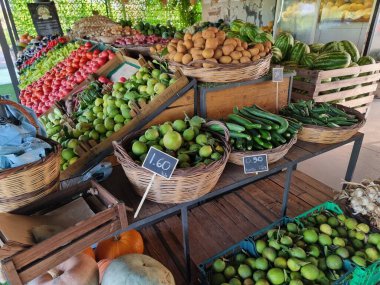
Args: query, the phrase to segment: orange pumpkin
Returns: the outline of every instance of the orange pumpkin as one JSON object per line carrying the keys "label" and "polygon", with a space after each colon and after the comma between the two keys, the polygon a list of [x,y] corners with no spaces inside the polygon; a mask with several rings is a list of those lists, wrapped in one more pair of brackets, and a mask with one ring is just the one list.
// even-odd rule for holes
{"label": "orange pumpkin", "polygon": [[105,271],[108,267],[112,261],[111,259],[104,259],[100,260],[97,264],[98,264],[99,274],[99,283],[101,284],[104,274]]}
{"label": "orange pumpkin", "polygon": [[142,254],[144,250],[144,245],[143,240],[141,235],[138,231],[134,230],[130,230],[121,234],[120,236],[115,237],[99,242],[99,243],[95,251],[96,256],[97,260],[106,259],[114,259],[125,254],[136,253]]}
{"label": "orange pumpkin", "polygon": [[91,257],[95,260],[96,260],[95,258],[95,254],[94,250],[90,247],[87,248],[80,253],[83,253]]}

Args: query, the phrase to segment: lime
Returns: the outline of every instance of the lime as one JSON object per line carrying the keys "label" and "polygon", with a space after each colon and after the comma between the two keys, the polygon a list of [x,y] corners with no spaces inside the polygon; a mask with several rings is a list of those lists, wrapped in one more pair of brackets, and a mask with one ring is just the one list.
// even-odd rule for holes
{"label": "lime", "polygon": [[221,259],[216,259],[213,263],[212,267],[215,272],[222,272],[224,271],[226,267],[226,262]]}
{"label": "lime", "polygon": [[351,240],[351,241],[354,248],[360,250],[358,249],[362,249],[364,246],[364,244],[362,240],[354,239]]}
{"label": "lime", "polygon": [[358,223],[356,219],[352,218],[347,218],[345,221],[345,225],[347,228],[348,229],[353,230],[357,227]]}
{"label": "lime", "polygon": [[370,229],[368,225],[363,223],[361,223],[357,225],[357,230],[362,232],[365,233],[369,233]]}
{"label": "lime", "polygon": [[138,141],[137,141],[133,143],[132,147],[132,151],[134,155],[139,156],[145,153],[147,153],[148,149],[145,143]]}
{"label": "lime", "polygon": [[240,280],[237,278],[232,278],[229,282],[228,284],[231,285],[241,285],[242,284]]}
{"label": "lime", "polygon": [[337,227],[339,225],[339,221],[336,217],[332,216],[333,217],[329,217],[327,223],[332,227]]}
{"label": "lime", "polygon": [[196,139],[196,143],[202,146],[207,144],[208,140],[206,135],[204,134],[200,134],[198,135],[197,135]]}
{"label": "lime", "polygon": [[146,130],[145,133],[145,138],[149,141],[154,141],[158,139],[159,137],[159,133],[157,129],[149,128],[151,129]]}
{"label": "lime", "polygon": [[345,247],[346,244],[345,243],[344,239],[339,237],[335,237],[333,240],[333,244],[340,247]]}
{"label": "lime", "polygon": [[326,216],[322,214],[318,214],[315,218],[317,222],[317,223],[321,224],[326,223],[328,219],[327,218]]}
{"label": "lime", "polygon": [[320,234],[318,238],[319,242],[322,246],[328,246],[332,245],[332,240],[329,235],[325,234]]}
{"label": "lime", "polygon": [[188,168],[192,166],[187,162],[180,162],[179,164],[179,168]]}
{"label": "lime", "polygon": [[125,119],[132,119],[132,117],[130,111],[131,110],[123,110],[122,109],[121,114]]}
{"label": "lime", "polygon": [[78,139],[80,141],[84,141],[84,142],[89,140],[89,136],[84,134],[85,135],[81,135]]}
{"label": "lime", "polygon": [[289,246],[293,244],[293,241],[291,237],[287,236],[283,236],[282,238],[281,236],[280,243],[284,245]]}
{"label": "lime", "polygon": [[166,123],[159,126],[159,131],[162,136],[166,134],[167,132],[172,131],[173,131],[173,127],[170,124]]}
{"label": "lime", "polygon": [[296,233],[298,232],[298,228],[296,224],[294,223],[288,223],[287,226],[287,230],[292,233]]}
{"label": "lime", "polygon": [[336,254],[342,258],[345,259],[349,258],[350,255],[348,250],[347,249],[343,247],[340,247],[336,249],[335,254]]}
{"label": "lime", "polygon": [[373,262],[377,260],[378,258],[379,260],[379,252],[374,248],[367,248],[366,250],[365,248],[365,253],[368,258],[369,261]]}
{"label": "lime", "polygon": [[218,273],[214,274],[211,278],[211,285],[219,285],[225,282],[226,281],[224,275],[221,273]]}
{"label": "lime", "polygon": [[359,240],[364,240],[366,236],[364,232],[361,232],[357,231],[355,235],[355,238]]}
{"label": "lime", "polygon": [[67,147],[73,149],[75,149],[78,145],[79,143],[77,139],[70,139],[68,142]]}
{"label": "lime", "polygon": [[148,142],[147,137],[146,139],[145,135],[141,135],[138,140],[141,142],[146,143]]}
{"label": "lime", "polygon": [[314,266],[318,266],[318,261],[315,257],[311,256],[308,256],[305,260],[305,261],[310,262],[310,263],[316,265]]}
{"label": "lime", "polygon": [[71,158],[68,162],[69,165],[71,165],[75,163],[79,158],[80,157],[75,157]]}
{"label": "lime", "polygon": [[343,214],[339,214],[338,216],[337,214],[337,219],[342,222],[345,222],[346,218],[347,217]]}
{"label": "lime", "polygon": [[245,264],[241,264],[238,268],[238,273],[240,277],[244,279],[252,276],[252,272],[251,268],[247,265]]}
{"label": "lime", "polygon": [[162,72],[158,69],[153,69],[151,73],[152,77],[156,79],[158,79],[161,73]]}
{"label": "lime", "polygon": [[319,274],[319,270],[315,265],[311,264],[307,264],[301,268],[301,273],[302,277],[308,280],[312,281],[317,279]]}
{"label": "lime", "polygon": [[340,270],[343,266],[343,262],[340,256],[334,254],[332,255],[327,256],[326,260],[326,264],[329,269],[336,270]]}
{"label": "lime", "polygon": [[235,276],[236,275],[236,271],[234,267],[230,265],[226,267],[224,271],[224,275],[226,278],[228,280]]}
{"label": "lime", "polygon": [[332,230],[331,237],[338,237],[339,235],[338,231],[337,230],[333,228]]}
{"label": "lime", "polygon": [[96,98],[94,104],[96,105],[94,106],[99,106],[103,104],[104,102],[103,98]]}
{"label": "lime", "polygon": [[183,162],[190,162],[190,156],[188,154],[182,153],[178,155],[177,158],[181,164],[182,161]]}
{"label": "lime", "polygon": [[217,152],[213,152],[215,153],[212,153],[211,158],[212,159],[216,161],[221,159],[222,157],[223,156],[219,153]]}
{"label": "lime", "polygon": [[69,164],[67,161],[66,163],[64,163],[61,167],[62,170],[66,170],[68,168]]}
{"label": "lime", "polygon": [[114,128],[114,132],[116,132],[120,130],[124,125],[122,123],[119,123],[115,124]]}
{"label": "lime", "polygon": [[289,285],[303,285],[303,282],[301,280],[297,279],[292,279],[294,280],[290,280]]}
{"label": "lime", "polygon": [[99,138],[99,133],[97,131],[93,130],[89,133],[89,137],[92,139],[97,141]]}
{"label": "lime", "polygon": [[360,250],[357,251],[353,254],[356,256],[358,256],[366,259],[367,257],[364,251]]}
{"label": "lime", "polygon": [[274,261],[274,266],[278,268],[286,269],[287,267],[287,260],[283,257],[277,257]]}
{"label": "lime", "polygon": [[318,268],[323,271],[327,270],[326,259],[323,257],[322,257],[318,259]]}
{"label": "lime", "polygon": [[161,145],[156,144],[151,146],[161,151],[163,151],[163,149]]}
{"label": "lime", "polygon": [[354,263],[360,266],[365,267],[366,267],[366,260],[364,258],[357,256],[353,256],[351,259]]}
{"label": "lime", "polygon": [[93,121],[93,125],[102,124],[104,123],[104,120],[102,118],[98,118]]}
{"label": "lime", "polygon": [[265,270],[263,271],[267,270],[269,265],[268,260],[262,257],[260,257],[256,259],[256,268],[259,270]]}
{"label": "lime", "polygon": [[257,281],[256,284],[257,285],[270,285],[270,283],[265,279],[261,279]]}
{"label": "lime", "polygon": [[273,239],[270,239],[268,245],[269,243],[269,246],[277,250],[280,250],[281,246],[281,245],[277,240]]}
{"label": "lime", "polygon": [[300,261],[297,259],[292,257],[287,260],[287,266],[290,270],[294,272],[295,271],[299,271],[301,267],[300,265]]}
{"label": "lime", "polygon": [[324,233],[328,235],[331,235],[332,233],[332,229],[330,225],[328,224],[321,224],[320,227],[320,232]]}
{"label": "lime", "polygon": [[235,260],[238,264],[243,263],[244,263],[247,258],[247,255],[246,254],[241,252],[242,253],[238,253],[235,257]]}
{"label": "lime", "polygon": [[63,150],[62,149],[61,156],[65,161],[69,161],[71,159],[76,156],[73,150],[74,149],[68,148],[67,148]]}
{"label": "lime", "polygon": [[265,278],[266,274],[267,273],[261,270],[256,270],[255,272],[254,270],[253,276],[252,276],[254,280],[255,281],[257,282],[258,280],[263,279]]}
{"label": "lime", "polygon": [[194,139],[195,135],[195,133],[193,129],[191,128],[187,128],[189,129],[184,130],[183,134],[184,140],[188,141],[192,141]]}
{"label": "lime", "polygon": [[255,258],[250,257],[245,260],[245,264],[249,265],[252,269],[256,269],[255,262]]}
{"label": "lime", "polygon": [[308,252],[310,256],[317,257],[319,257],[320,253],[320,251],[319,247],[315,246],[316,245],[313,245],[309,246],[309,252]]}
{"label": "lime", "polygon": [[248,278],[243,281],[243,285],[254,285],[255,284],[253,280],[254,279]]}
{"label": "lime", "polygon": [[106,118],[104,121],[104,125],[107,130],[109,131],[114,129],[115,121],[111,118]]}
{"label": "lime", "polygon": [[103,108],[101,106],[97,105],[93,107],[92,111],[96,114],[100,112],[102,112]]}
{"label": "lime", "polygon": [[185,131],[187,127],[186,122],[182,120],[175,120],[172,124],[172,126],[176,131],[181,132]]}
{"label": "lime", "polygon": [[104,124],[97,124],[96,126],[95,124],[95,129],[98,133],[103,134],[104,134],[108,131],[107,130]]}
{"label": "lime", "polygon": [[370,233],[368,237],[368,243],[375,245],[379,244],[380,242],[380,233]]}
{"label": "lime", "polygon": [[302,248],[298,247],[294,247],[289,250],[289,252],[291,257],[295,257],[296,258],[302,259],[306,258],[306,253]]}
{"label": "lime", "polygon": [[166,87],[166,85],[160,82],[159,82],[155,84],[153,88],[154,88],[154,92],[159,95],[160,94],[165,91]]}
{"label": "lime", "polygon": [[211,156],[212,152],[213,151],[211,146],[209,145],[206,145],[202,146],[199,150],[199,152],[198,152],[200,156],[206,158]]}
{"label": "lime", "polygon": [[348,237],[351,238],[355,238],[356,236],[356,231],[354,230],[349,230],[348,233]]}
{"label": "lime", "polygon": [[264,249],[267,246],[265,241],[263,240],[257,240],[256,243],[256,249],[258,253],[262,254],[262,253]]}
{"label": "lime", "polygon": [[113,130],[110,130],[106,132],[106,137],[108,138],[109,137],[114,133]]}
{"label": "lime", "polygon": [[269,247],[265,247],[262,253],[262,255],[263,257],[272,262],[274,262],[275,258],[277,257],[277,253],[276,252],[273,248]]}
{"label": "lime", "polygon": [[268,278],[271,284],[277,285],[281,284],[286,281],[285,280],[284,270],[283,270],[279,268],[272,268],[268,271],[267,275],[267,279]]}
{"label": "lime", "polygon": [[290,272],[290,279],[293,280],[302,279],[301,273],[297,271],[298,272]]}
{"label": "lime", "polygon": [[163,140],[164,146],[169,150],[175,151],[179,149],[181,146],[183,141],[182,137],[178,132],[174,131],[169,131],[164,135]]}
{"label": "lime", "polygon": [[308,229],[303,232],[303,237],[305,242],[310,244],[314,243],[318,241],[318,236],[317,232],[313,229]]}

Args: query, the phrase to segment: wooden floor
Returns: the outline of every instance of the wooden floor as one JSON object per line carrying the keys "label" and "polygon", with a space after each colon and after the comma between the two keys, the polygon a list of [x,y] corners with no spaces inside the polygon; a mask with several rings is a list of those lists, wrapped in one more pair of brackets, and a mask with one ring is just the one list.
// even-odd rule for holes
{"label": "wooden floor", "polygon": [[[191,260],[193,264],[193,279],[197,280],[197,273],[195,265],[240,241],[252,233],[264,227],[279,218],[281,206],[285,173],[279,173],[267,179],[261,180],[191,210],[189,214],[189,220]],[[158,224],[141,229],[145,241],[146,253],[161,262],[170,269],[175,277],[177,285],[189,283],[185,281],[183,249],[182,244],[182,230],[179,216],[173,216]],[[289,198],[288,216],[295,216],[323,202],[333,199],[334,194],[332,189],[299,171],[295,171],[292,177],[291,192]],[[191,283],[196,284],[195,280]]]}

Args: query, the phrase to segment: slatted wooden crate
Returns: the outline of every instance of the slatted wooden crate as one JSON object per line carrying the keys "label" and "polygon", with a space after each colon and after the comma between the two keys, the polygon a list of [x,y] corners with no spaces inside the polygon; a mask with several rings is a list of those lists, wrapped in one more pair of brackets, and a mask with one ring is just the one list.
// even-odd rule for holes
{"label": "slatted wooden crate", "polygon": [[297,68],[295,70],[297,74],[294,78],[292,93],[292,100],[308,100],[313,99],[317,102],[334,102],[348,107],[352,107],[362,113],[366,113],[374,98],[374,92],[376,91],[380,77],[380,63],[374,64],[326,71],[312,70]]}
{"label": "slatted wooden crate", "polygon": [[79,253],[88,247],[109,236],[118,230],[127,228],[128,224],[125,204],[121,203],[103,187],[94,181],[92,181],[73,186],[63,191],[56,192],[36,201],[21,209],[14,211],[15,214],[30,215],[37,213],[45,213],[54,210],[78,197],[82,196],[86,201],[95,215],[74,225],[31,247],[20,251],[11,253],[8,257],[4,258],[4,252],[0,253],[4,259],[1,260],[2,269],[11,285],[20,285],[25,284],[30,281],[73,256]]}

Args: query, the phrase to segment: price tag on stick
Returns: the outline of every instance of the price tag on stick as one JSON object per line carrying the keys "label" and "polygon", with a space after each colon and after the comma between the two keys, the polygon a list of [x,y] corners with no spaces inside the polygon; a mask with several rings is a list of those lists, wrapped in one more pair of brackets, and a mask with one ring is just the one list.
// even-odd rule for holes
{"label": "price tag on stick", "polygon": [[260,155],[255,155],[247,156],[243,157],[244,173],[247,174],[253,173],[264,172],[269,170],[268,163],[267,154],[262,154]]}
{"label": "price tag on stick", "polygon": [[138,215],[151,187],[152,187],[156,174],[166,179],[170,179],[179,161],[178,159],[171,156],[153,147],[151,147],[148,152],[146,157],[142,165],[142,167],[152,172],[153,175],[142,198],[134,216],[135,219]]}
{"label": "price tag on stick", "polygon": [[280,111],[279,110],[279,82],[283,82],[283,67],[278,67],[280,68],[273,68],[272,71],[272,81],[276,83],[276,112]]}

